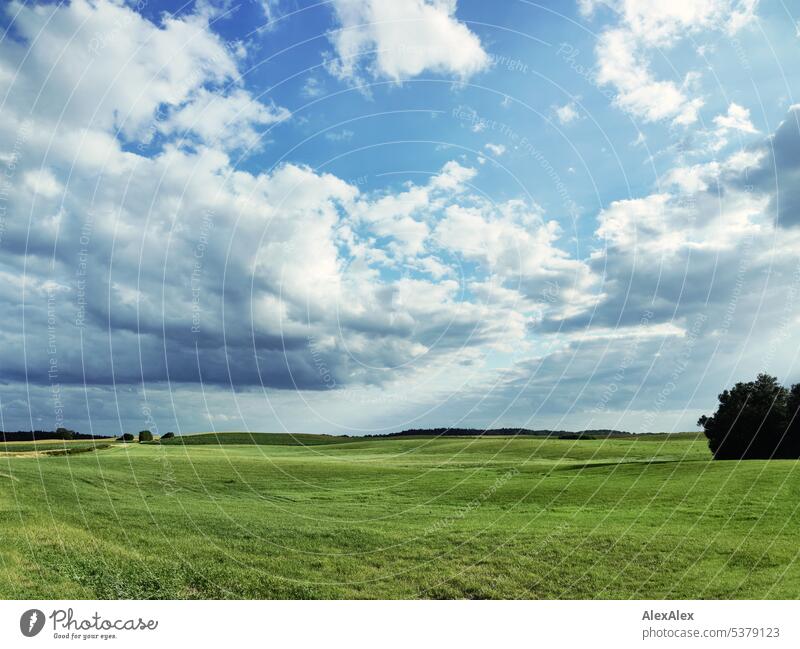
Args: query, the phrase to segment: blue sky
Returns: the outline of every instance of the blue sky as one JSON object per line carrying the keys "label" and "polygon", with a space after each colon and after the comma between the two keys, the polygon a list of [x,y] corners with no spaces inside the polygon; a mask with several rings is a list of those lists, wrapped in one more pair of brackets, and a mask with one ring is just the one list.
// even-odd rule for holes
{"label": "blue sky", "polygon": [[635,431],[690,430],[726,385],[768,370],[787,383],[799,381],[797,350],[800,229],[800,81],[798,8],[767,0],[488,2],[460,0],[270,0],[179,2],[83,0],[63,3],[13,2],[4,5],[0,46],[0,165],[0,268],[4,321],[0,328],[0,412],[4,429],[68,426],[84,431],[280,430],[358,434],[428,426],[612,427]]}

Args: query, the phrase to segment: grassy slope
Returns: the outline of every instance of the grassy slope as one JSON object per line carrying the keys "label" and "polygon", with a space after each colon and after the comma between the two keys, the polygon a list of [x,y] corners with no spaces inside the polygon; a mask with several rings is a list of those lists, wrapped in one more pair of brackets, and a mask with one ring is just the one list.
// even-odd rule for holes
{"label": "grassy slope", "polygon": [[800,597],[800,561],[797,536],[800,525],[800,461],[710,462],[704,441],[690,437],[673,440],[650,438],[586,441],[527,439],[406,439],[354,441],[314,447],[275,445],[120,445],[93,453],[64,457],[0,457],[0,598],[149,597],[255,598],[436,597],[576,598],[581,597]]}

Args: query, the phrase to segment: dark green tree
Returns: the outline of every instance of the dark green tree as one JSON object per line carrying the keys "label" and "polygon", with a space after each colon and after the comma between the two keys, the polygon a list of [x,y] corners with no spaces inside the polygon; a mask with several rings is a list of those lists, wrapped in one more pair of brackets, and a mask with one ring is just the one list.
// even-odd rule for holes
{"label": "dark green tree", "polygon": [[163,440],[171,439],[175,437],[175,436],[174,432],[168,432],[163,435],[162,435],[160,439]]}
{"label": "dark green tree", "polygon": [[790,388],[787,403],[787,416],[788,420],[787,424],[788,432],[787,437],[784,441],[784,447],[788,457],[800,459],[800,384],[795,384]]}
{"label": "dark green tree", "polygon": [[55,432],[58,439],[70,440],[74,438],[74,431],[67,429],[63,427],[58,427]]}
{"label": "dark green tree", "polygon": [[797,424],[790,425],[792,417],[791,409],[800,406],[800,385],[793,386],[791,392],[778,383],[777,378],[764,374],[759,374],[755,381],[738,383],[732,388],[719,395],[719,407],[712,417],[702,416],[697,422],[703,429],[715,459],[744,459],[797,458]]}
{"label": "dark green tree", "polygon": [[153,433],[149,430],[143,430],[139,432],[139,442],[146,442],[153,441]]}
{"label": "dark green tree", "polygon": [[117,438],[121,441],[126,442],[130,442],[134,440],[134,436],[130,433],[125,433],[119,438]]}

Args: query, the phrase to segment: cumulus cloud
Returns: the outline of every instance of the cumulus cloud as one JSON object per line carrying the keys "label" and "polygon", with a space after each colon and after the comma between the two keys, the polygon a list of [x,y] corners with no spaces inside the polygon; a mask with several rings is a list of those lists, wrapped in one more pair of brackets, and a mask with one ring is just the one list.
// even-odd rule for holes
{"label": "cumulus cloud", "polygon": [[740,131],[744,133],[754,134],[758,132],[751,122],[749,110],[735,103],[731,103],[725,115],[719,115],[714,118],[714,122],[718,127],[722,129]]}
{"label": "cumulus cloud", "polygon": [[[90,3],[85,0],[75,0],[67,5],[26,5],[13,1],[5,10],[13,16],[20,41],[4,40],[0,62],[0,85],[5,93],[13,84],[15,106],[25,106],[36,116],[37,128],[74,133],[86,128],[94,132],[113,133],[129,144],[150,143],[158,133],[180,130],[208,144],[249,145],[255,140],[257,127],[288,117],[286,109],[260,103],[242,88],[238,67],[241,44],[226,44],[208,28],[208,17],[201,13],[165,18],[158,26],[128,7],[105,0]],[[36,39],[36,48],[27,48]]]}
{"label": "cumulus cloud", "polygon": [[206,144],[228,150],[247,149],[251,150],[261,147],[261,134],[259,127],[268,126],[290,118],[290,112],[285,108],[257,101],[247,92],[241,89],[236,89],[224,95],[200,88],[185,102],[174,109],[166,119],[158,122],[158,131],[163,134],[196,137]]}
{"label": "cumulus cloud", "polygon": [[545,221],[540,210],[521,201],[514,200],[495,206],[477,201],[474,205],[449,205],[445,211],[445,217],[436,225],[435,238],[445,246],[459,253],[469,260],[480,262],[482,268],[505,287],[517,291],[519,296],[538,305],[538,319],[545,317],[555,319],[586,311],[601,298],[597,291],[597,278],[584,262],[572,258],[556,245],[561,233],[556,221]]}
{"label": "cumulus cloud", "polygon": [[[115,386],[123,390],[141,385],[228,385],[237,391],[253,388],[312,390],[390,382],[398,375],[461,360],[478,363],[482,352],[524,340],[529,322],[546,306],[550,312],[566,308],[568,292],[550,299],[543,293],[551,279],[581,293],[577,308],[591,283],[557,246],[558,228],[543,220],[534,206],[506,203],[495,217],[492,206],[470,188],[478,171],[453,160],[444,164],[425,181],[365,194],[339,177],[290,162],[260,173],[235,168],[231,153],[258,142],[258,129],[288,118],[286,109],[258,101],[238,83],[240,56],[222,44],[199,14],[191,14],[156,25],[120,5],[78,2],[65,7],[14,7],[21,17],[20,33],[29,40],[38,29],[52,48],[24,59],[24,41],[0,44],[3,66],[16,65],[15,75],[1,75],[10,99],[0,128],[0,149],[22,179],[7,195],[8,210],[29,216],[37,226],[29,231],[23,219],[9,220],[3,233],[2,302],[21,317],[7,320],[2,329],[4,379],[42,386]],[[493,248],[477,258],[465,247],[451,221],[458,209],[476,210]],[[50,67],[87,64],[94,84],[73,106],[58,74],[49,88]],[[511,237],[520,237],[533,247],[514,262]],[[106,41],[97,35],[121,22],[129,28]],[[82,50],[68,35],[88,25]],[[451,21],[453,7],[436,4],[423,10],[442,13]],[[117,84],[115,74],[123,69],[131,73],[126,84]],[[35,104],[36,88],[49,96],[51,103]],[[463,260],[482,263],[465,271]]]}
{"label": "cumulus cloud", "polygon": [[[689,249],[718,250],[736,248],[746,237],[769,232],[769,223],[764,216],[765,199],[746,192],[735,192],[731,189],[723,198],[710,193],[699,195],[690,203],[677,196],[665,193],[654,194],[641,198],[615,201],[599,213],[597,234],[608,244],[628,255],[638,254],[648,258],[660,259]],[[708,189],[708,184],[683,186],[687,190],[699,191]]]}
{"label": "cumulus cloud", "polygon": [[597,49],[598,65],[597,80],[602,85],[613,85],[618,93],[615,101],[622,109],[650,122],[670,118],[678,124],[687,125],[696,121],[698,111],[703,103],[701,98],[690,98],[681,86],[672,81],[657,80],[650,71],[648,62],[642,53],[636,35],[626,29],[612,29],[601,34]]}
{"label": "cumulus cloud", "polygon": [[[722,30],[731,36],[753,20],[757,0],[685,0],[665,3],[656,1],[617,0],[606,3],[618,14],[618,22],[601,33],[596,47],[597,63],[597,79],[600,84],[613,86],[617,93],[616,102],[622,109],[648,122],[670,119],[675,124],[686,126],[698,121],[698,112],[704,103],[702,97],[692,95],[692,86],[697,74],[689,73],[680,82],[656,78],[649,60],[654,51],[667,51],[686,36],[708,30]],[[597,3],[589,1],[581,4],[584,13],[591,13]]]}
{"label": "cumulus cloud", "polygon": [[672,45],[688,32],[712,28],[720,28],[732,35],[746,23],[754,18],[758,0],[678,0],[674,2],[666,3],[655,0],[602,0],[602,2],[584,2],[582,6],[584,12],[591,12],[597,4],[607,5],[620,15],[621,20],[629,31],[647,45],[660,47]]}
{"label": "cumulus cloud", "polygon": [[336,56],[329,63],[328,70],[342,80],[358,81],[365,73],[374,78],[386,78],[396,82],[428,72],[450,75],[464,79],[489,67],[490,59],[481,44],[480,39],[455,17],[457,0],[334,0],[333,4],[340,27],[331,32],[330,37]]}

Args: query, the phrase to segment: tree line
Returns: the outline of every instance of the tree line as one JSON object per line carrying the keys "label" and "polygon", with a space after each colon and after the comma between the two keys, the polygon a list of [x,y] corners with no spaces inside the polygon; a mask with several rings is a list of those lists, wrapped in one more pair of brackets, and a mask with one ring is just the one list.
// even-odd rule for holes
{"label": "tree line", "polygon": [[63,427],[59,427],[54,431],[37,430],[25,431],[0,431],[0,442],[29,442],[43,440],[80,440],[103,439],[110,439],[106,436],[86,434],[71,430]]}
{"label": "tree line", "polygon": [[[0,431],[0,443],[9,442],[29,442],[49,440],[110,440],[115,438],[110,436],[86,434],[62,427],[58,427],[55,431],[38,430],[26,431]],[[154,436],[150,430],[143,430],[138,433],[138,442],[154,441]],[[121,441],[128,442],[135,441],[137,437],[130,433],[124,433],[115,439]],[[162,434],[159,440],[165,440],[175,437],[173,432]]]}
{"label": "tree line", "polygon": [[544,429],[536,430],[520,428],[474,429],[468,428],[431,428],[427,429],[410,429],[392,433],[364,435],[365,438],[428,436],[444,437],[451,436],[526,436],[559,437],[566,439],[578,439],[626,436],[632,436],[634,433],[610,429],[596,429],[576,431],[552,430]]}

